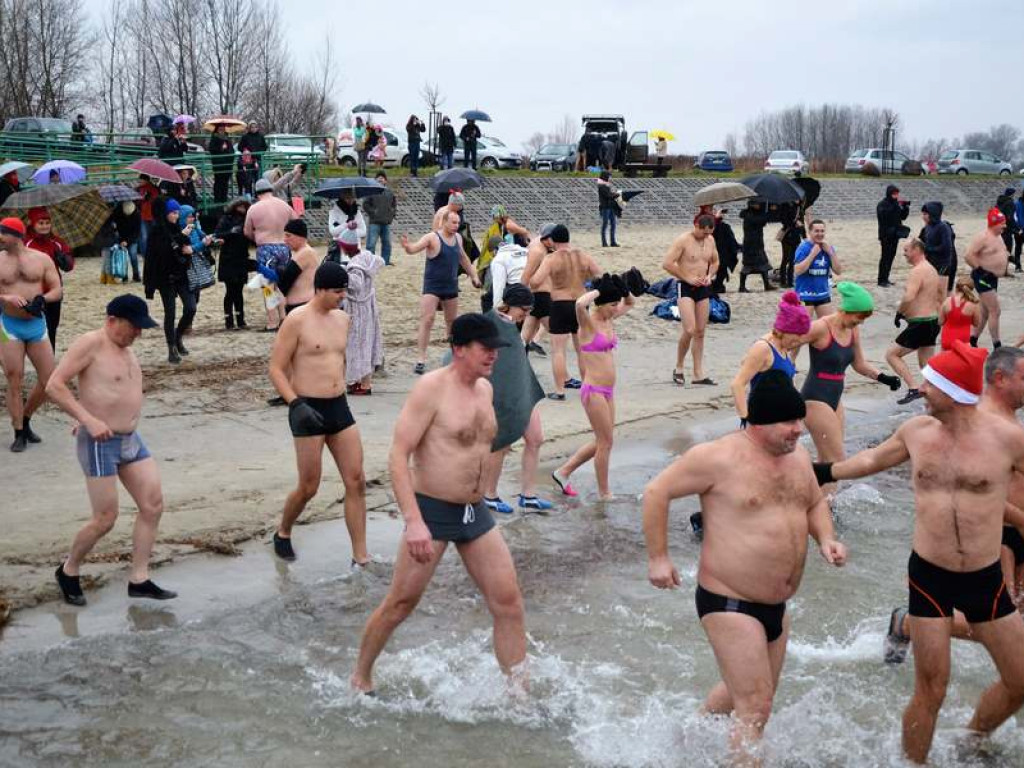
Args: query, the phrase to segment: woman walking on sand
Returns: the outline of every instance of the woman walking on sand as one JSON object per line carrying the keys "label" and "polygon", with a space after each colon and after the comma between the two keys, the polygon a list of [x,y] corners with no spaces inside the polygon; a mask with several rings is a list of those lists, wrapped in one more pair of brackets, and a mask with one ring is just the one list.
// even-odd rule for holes
{"label": "woman walking on sand", "polygon": [[981,318],[980,299],[970,276],[965,275],[959,277],[956,281],[954,294],[946,298],[940,310],[939,321],[941,328],[941,349],[945,351],[952,350],[954,340],[961,340],[968,344],[971,336],[975,335]]}
{"label": "woman walking on sand", "polygon": [[593,289],[582,295],[574,304],[579,326],[580,352],[585,373],[581,391],[581,401],[594,433],[594,439],[577,450],[567,462],[552,472],[552,478],[564,495],[573,496],[578,495],[570,483],[571,473],[593,458],[600,500],[607,500],[612,497],[609,485],[609,468],[614,426],[614,401],[613,397],[616,374],[614,351],[618,343],[613,327],[613,321],[631,309],[643,278],[634,267],[626,276],[605,274],[593,282]]}

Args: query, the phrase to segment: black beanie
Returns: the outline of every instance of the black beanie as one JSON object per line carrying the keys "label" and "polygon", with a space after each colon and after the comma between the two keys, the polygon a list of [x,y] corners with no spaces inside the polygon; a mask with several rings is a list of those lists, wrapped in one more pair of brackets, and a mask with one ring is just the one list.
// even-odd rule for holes
{"label": "black beanie", "polygon": [[304,238],[308,237],[308,230],[306,222],[301,218],[288,220],[284,227],[284,232]]}
{"label": "black beanie", "polygon": [[761,375],[756,384],[752,389],[748,401],[748,423],[752,425],[766,425],[797,420],[806,417],[806,408],[803,398],[794,386],[790,377],[781,370],[769,370]]}

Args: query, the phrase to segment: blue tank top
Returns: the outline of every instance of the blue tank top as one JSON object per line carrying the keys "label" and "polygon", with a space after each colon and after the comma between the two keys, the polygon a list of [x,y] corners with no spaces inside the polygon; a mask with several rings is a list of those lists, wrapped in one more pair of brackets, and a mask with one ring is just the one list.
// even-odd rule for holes
{"label": "blue tank top", "polygon": [[[827,252],[819,251],[808,270],[804,273],[796,276],[795,281],[795,289],[802,301],[820,301],[830,299],[830,288],[829,281],[831,266],[831,258]],[[798,248],[794,256],[794,263],[799,264],[808,258],[815,245],[809,240],[805,240]]]}
{"label": "blue tank top", "polygon": [[460,257],[460,248],[457,234],[455,245],[448,245],[439,232],[435,232],[439,239],[440,249],[438,255],[431,259],[427,259],[424,272],[423,289],[423,294],[432,294],[447,298],[454,298],[458,293],[458,272]]}
{"label": "blue tank top", "polygon": [[774,346],[766,340],[760,339],[768,345],[772,352],[773,358],[771,367],[765,371],[755,374],[751,380],[748,392],[754,388],[761,377],[770,370],[781,370],[792,379],[795,376],[796,370],[795,364],[786,356],[779,353]]}

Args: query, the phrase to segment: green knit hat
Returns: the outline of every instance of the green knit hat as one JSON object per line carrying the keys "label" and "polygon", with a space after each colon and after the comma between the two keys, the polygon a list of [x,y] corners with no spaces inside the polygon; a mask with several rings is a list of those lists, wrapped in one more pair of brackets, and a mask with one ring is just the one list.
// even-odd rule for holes
{"label": "green knit hat", "polygon": [[841,297],[840,304],[841,311],[852,313],[865,312],[873,312],[874,308],[873,298],[868,290],[855,283],[847,281],[837,283],[837,289]]}

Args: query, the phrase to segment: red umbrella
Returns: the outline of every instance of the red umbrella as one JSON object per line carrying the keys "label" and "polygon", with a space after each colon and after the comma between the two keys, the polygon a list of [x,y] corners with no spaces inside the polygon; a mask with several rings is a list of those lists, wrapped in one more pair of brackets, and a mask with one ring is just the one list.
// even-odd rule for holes
{"label": "red umbrella", "polygon": [[181,183],[181,178],[175,168],[160,160],[153,158],[142,158],[128,166],[128,170],[134,170],[149,177],[173,183]]}

